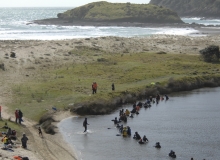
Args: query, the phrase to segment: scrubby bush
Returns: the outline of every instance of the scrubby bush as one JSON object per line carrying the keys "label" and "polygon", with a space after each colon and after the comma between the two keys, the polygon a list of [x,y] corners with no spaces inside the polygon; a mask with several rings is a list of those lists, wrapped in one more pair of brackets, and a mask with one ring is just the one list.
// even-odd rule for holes
{"label": "scrubby bush", "polygon": [[215,62],[219,61],[220,56],[219,47],[220,46],[216,46],[213,45],[209,46],[204,49],[199,51],[202,57],[205,62]]}

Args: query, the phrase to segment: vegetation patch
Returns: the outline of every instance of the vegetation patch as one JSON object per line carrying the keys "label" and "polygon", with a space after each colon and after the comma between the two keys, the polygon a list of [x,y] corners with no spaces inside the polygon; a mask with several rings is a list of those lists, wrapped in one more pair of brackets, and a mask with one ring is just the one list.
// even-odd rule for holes
{"label": "vegetation patch", "polygon": [[[55,63],[49,67],[42,70],[34,70],[33,76],[29,76],[27,80],[12,86],[13,100],[9,105],[12,111],[16,108],[20,108],[26,117],[36,121],[39,121],[43,115],[52,111],[52,107],[55,107],[59,110],[69,110],[82,114],[104,114],[109,113],[114,110],[120,105],[126,103],[131,103],[138,99],[152,95],[153,96],[158,93],[163,94],[177,91],[188,90],[203,87],[210,87],[219,86],[220,66],[218,63],[207,63],[202,60],[199,55],[176,54],[172,54],[138,53],[125,54],[121,57],[121,53],[115,54],[109,54],[104,52],[91,50],[74,50],[70,53],[77,54],[76,58],[80,57],[82,61],[71,63],[66,63],[62,65]],[[92,82],[97,82],[98,86],[97,93],[92,95]],[[45,125],[50,130],[51,119],[49,117]],[[111,83],[115,83],[115,91],[111,90]]]}
{"label": "vegetation patch", "polygon": [[183,23],[181,19],[178,17],[177,13],[170,10],[169,9],[150,4],[132,4],[128,2],[129,3],[110,3],[103,1],[99,2],[95,2],[84,5],[67,11],[63,13],[60,13],[57,15],[59,19],[77,20],[84,21],[95,21],[93,22],[100,21],[104,21],[125,22],[131,22],[152,23]]}

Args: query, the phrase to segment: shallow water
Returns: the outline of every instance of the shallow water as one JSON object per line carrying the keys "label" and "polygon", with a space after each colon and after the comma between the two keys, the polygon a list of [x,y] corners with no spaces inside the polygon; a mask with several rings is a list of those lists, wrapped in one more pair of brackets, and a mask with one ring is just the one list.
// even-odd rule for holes
{"label": "shallow water", "polygon": [[[88,160],[101,160],[105,159],[110,160],[131,160],[136,159],[140,160],[145,159],[156,160],[167,159],[171,159],[168,155],[171,149],[175,151],[178,159],[188,160],[192,157],[195,159],[218,160],[220,156],[220,139],[219,135],[220,129],[220,108],[219,104],[220,88],[207,88],[186,92],[177,93],[170,95],[169,101],[161,101],[158,105],[153,104],[151,108],[146,109],[142,108],[139,115],[135,115],[133,119],[129,118],[127,124],[123,124],[130,126],[133,134],[137,130],[141,136],[146,135],[150,142],[141,146],[138,142],[131,137],[124,138],[116,135],[118,131],[111,120],[119,114],[118,110],[109,115],[101,116],[87,116],[89,125],[87,134],[84,134],[82,125],[84,117],[67,118],[59,123],[60,130],[66,141],[76,149],[79,159]],[[160,142],[162,147],[160,150],[153,147],[156,142]],[[122,107],[131,110],[132,105],[126,105]]]}

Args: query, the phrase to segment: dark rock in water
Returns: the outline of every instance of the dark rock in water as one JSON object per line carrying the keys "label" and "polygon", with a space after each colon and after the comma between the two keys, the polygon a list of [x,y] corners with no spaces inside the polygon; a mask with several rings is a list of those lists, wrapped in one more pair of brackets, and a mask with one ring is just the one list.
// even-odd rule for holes
{"label": "dark rock in water", "polygon": [[10,56],[11,58],[15,58],[16,57],[16,53],[15,52],[11,52]]}

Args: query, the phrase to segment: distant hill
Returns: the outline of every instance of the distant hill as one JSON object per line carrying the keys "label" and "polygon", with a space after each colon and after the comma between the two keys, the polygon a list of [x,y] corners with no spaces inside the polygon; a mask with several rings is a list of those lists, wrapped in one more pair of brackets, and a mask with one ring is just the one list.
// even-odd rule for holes
{"label": "distant hill", "polygon": [[58,15],[58,19],[63,19],[61,20],[68,19],[66,20],[89,21],[93,21],[100,22],[104,21],[113,22],[130,22],[151,23],[183,23],[179,17],[178,16],[176,12],[172,11],[169,9],[163,7],[159,7],[155,5],[149,4],[132,4],[128,2],[129,3],[110,3],[103,1],[99,1],[101,2],[95,2],[84,5],[67,11],[63,13],[59,13]]}
{"label": "distant hill", "polygon": [[211,18],[220,18],[220,0],[151,0],[150,3],[150,4],[154,4],[159,6],[163,6],[168,8],[172,10],[177,12],[179,16],[193,16]]}

